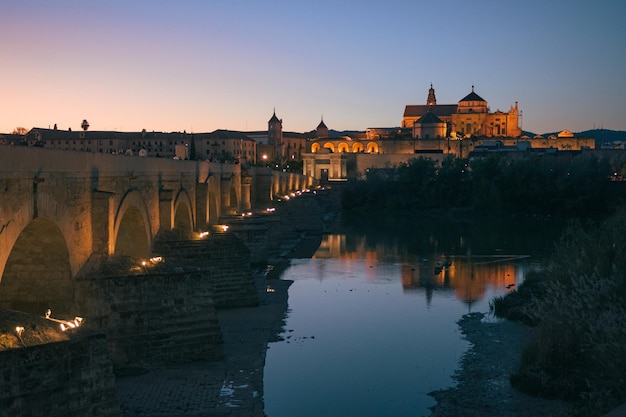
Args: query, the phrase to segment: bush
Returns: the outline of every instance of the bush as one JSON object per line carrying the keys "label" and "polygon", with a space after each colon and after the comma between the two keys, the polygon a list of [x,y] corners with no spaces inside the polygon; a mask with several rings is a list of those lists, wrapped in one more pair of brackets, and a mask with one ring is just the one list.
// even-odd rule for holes
{"label": "bush", "polygon": [[535,395],[579,401],[574,415],[599,416],[626,400],[626,244],[623,237],[626,233],[626,212],[622,211],[600,224],[573,224],[564,235],[552,260],[545,270],[531,277],[514,292],[493,302],[492,307],[495,313],[502,317],[514,318],[536,326],[533,339],[525,351],[519,369],[511,378],[511,382],[521,390]]}

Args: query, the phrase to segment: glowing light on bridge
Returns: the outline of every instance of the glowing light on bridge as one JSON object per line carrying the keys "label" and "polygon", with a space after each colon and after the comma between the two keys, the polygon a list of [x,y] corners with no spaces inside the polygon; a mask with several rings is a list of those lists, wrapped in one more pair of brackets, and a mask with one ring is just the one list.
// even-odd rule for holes
{"label": "glowing light on bridge", "polygon": [[209,232],[207,231],[203,231],[198,234],[198,237],[201,239],[205,238],[209,236]]}
{"label": "glowing light on bridge", "polygon": [[[66,331],[72,329],[78,328],[83,324],[84,320],[82,317],[76,316],[71,320],[62,320],[51,317],[51,311],[49,308],[46,312],[45,317],[47,319],[54,322],[59,323],[61,331],[65,332]],[[16,330],[17,332],[17,327]]]}
{"label": "glowing light on bridge", "polygon": [[64,331],[80,327],[83,321],[83,318],[79,317],[75,317],[75,319],[70,321],[65,321],[64,323],[60,323],[60,327],[62,331]]}
{"label": "glowing light on bridge", "polygon": [[26,345],[23,339],[22,340],[22,335],[24,331],[24,327],[22,326],[16,326],[15,329],[16,334],[19,340],[24,347],[26,347]]}
{"label": "glowing light on bridge", "polygon": [[275,212],[276,208],[274,207],[270,207],[266,209],[266,212]]}
{"label": "glowing light on bridge", "polygon": [[160,263],[164,262],[164,258],[160,256],[154,256],[156,257],[152,257],[148,260],[143,260],[141,261],[141,265],[145,267],[148,266],[153,266]]}

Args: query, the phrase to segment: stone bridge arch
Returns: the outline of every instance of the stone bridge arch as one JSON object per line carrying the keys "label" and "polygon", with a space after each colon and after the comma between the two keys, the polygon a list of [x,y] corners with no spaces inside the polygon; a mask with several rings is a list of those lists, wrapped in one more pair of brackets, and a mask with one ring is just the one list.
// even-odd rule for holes
{"label": "stone bridge arch", "polygon": [[195,229],[200,231],[207,230],[208,226],[217,223],[220,215],[220,197],[221,195],[219,178],[212,174],[208,176],[204,181],[197,184],[196,186]]}
{"label": "stone bridge arch", "polygon": [[195,228],[195,220],[193,215],[192,204],[189,194],[183,189],[181,189],[175,199],[174,204],[174,222],[173,226],[179,237],[185,239],[190,239],[192,233]]}
{"label": "stone bridge arch", "polygon": [[57,317],[71,317],[75,312],[74,294],[70,261],[70,255],[65,237],[61,229],[52,219],[45,217],[37,217],[27,224],[22,230],[12,246],[5,265],[0,283],[0,307],[42,316],[49,307]]}
{"label": "stone bridge arch", "polygon": [[151,230],[148,211],[146,205],[140,192],[136,190],[130,190],[123,197],[115,214],[113,236],[111,247],[109,252],[112,254],[125,255],[137,258],[147,258],[150,254],[152,242]]}
{"label": "stone bridge arch", "polygon": [[240,189],[240,177],[230,173],[226,173],[221,176],[220,192],[221,190],[221,206],[222,214],[233,214],[237,213],[239,209]]}

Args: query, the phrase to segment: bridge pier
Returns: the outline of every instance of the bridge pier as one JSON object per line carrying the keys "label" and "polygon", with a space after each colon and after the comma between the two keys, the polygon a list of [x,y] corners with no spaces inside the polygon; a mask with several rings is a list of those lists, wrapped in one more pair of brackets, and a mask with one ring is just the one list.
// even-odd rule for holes
{"label": "bridge pier", "polygon": [[159,189],[159,210],[160,230],[171,230],[174,225],[173,202],[173,191],[166,189]]}
{"label": "bridge pier", "polygon": [[217,317],[210,284],[202,272],[193,271],[179,272],[175,266],[159,265],[140,265],[131,257],[114,257],[91,258],[88,268],[75,280],[75,291],[78,309],[84,317],[84,326],[106,335],[114,367],[118,373],[139,372],[169,363],[177,363],[198,360],[214,360],[222,357],[221,343],[222,338]]}
{"label": "bridge pier", "polygon": [[209,199],[210,197],[208,183],[201,182],[196,185],[195,201],[196,209],[196,225],[195,230],[206,230],[206,225],[210,223],[209,210]]}
{"label": "bridge pier", "polygon": [[110,221],[113,217],[113,205],[112,207],[113,193],[94,190],[91,195],[92,243],[92,254],[104,255],[110,253],[112,244],[109,240],[113,226]]}

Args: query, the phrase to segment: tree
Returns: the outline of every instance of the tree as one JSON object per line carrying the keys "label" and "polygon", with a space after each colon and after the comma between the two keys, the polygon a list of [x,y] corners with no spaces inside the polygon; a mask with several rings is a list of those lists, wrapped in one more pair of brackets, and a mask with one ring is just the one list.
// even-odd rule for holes
{"label": "tree", "polygon": [[22,127],[16,127],[12,132],[12,134],[17,135],[27,135],[25,134],[29,131],[26,128]]}

